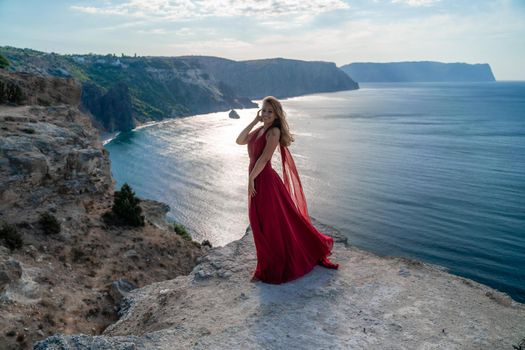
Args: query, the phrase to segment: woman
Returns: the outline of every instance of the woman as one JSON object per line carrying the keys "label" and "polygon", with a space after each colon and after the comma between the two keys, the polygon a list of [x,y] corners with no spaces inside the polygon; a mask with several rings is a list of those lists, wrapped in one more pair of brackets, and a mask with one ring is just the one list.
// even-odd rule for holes
{"label": "woman", "polygon": [[[328,268],[337,269],[339,265],[331,263],[327,257],[331,252],[334,239],[319,232],[311,223],[300,181],[294,162],[287,147],[295,140],[290,133],[288,124],[281,104],[273,95],[263,99],[262,109],[258,111],[255,119],[239,134],[236,143],[240,145],[247,145],[250,159],[248,188],[249,218],[257,254],[257,266],[251,281],[260,281],[277,284],[293,280],[309,272],[317,263]],[[283,168],[283,181],[272,167],[270,158],[279,144]],[[250,131],[259,121],[265,124],[252,132]]]}

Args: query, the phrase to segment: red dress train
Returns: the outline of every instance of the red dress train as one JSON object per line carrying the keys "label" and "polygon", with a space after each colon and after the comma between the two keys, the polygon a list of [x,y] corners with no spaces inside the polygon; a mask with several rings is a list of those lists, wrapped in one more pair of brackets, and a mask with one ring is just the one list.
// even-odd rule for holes
{"label": "red dress train", "polygon": [[[316,264],[330,268],[337,269],[338,265],[330,262],[328,258],[331,253],[334,243],[332,238],[321,233],[313,225],[308,214],[306,202],[298,174],[292,157],[287,147],[280,145],[284,182],[273,168],[270,159],[254,181],[256,194],[253,198],[248,195],[249,219],[253,234],[257,257],[257,266],[252,278],[268,283],[279,284],[299,278],[312,270]],[[251,172],[257,160],[262,153],[266,144],[266,131],[258,137],[261,127],[249,134],[248,151],[250,159],[249,172]]]}

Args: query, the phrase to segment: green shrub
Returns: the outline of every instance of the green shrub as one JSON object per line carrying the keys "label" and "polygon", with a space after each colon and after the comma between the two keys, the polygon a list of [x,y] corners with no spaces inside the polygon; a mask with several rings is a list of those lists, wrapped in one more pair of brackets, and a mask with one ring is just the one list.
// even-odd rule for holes
{"label": "green shrub", "polygon": [[0,69],[3,69],[7,68],[10,64],[9,62],[4,56],[0,55]]}
{"label": "green shrub", "polygon": [[39,220],[39,222],[45,234],[47,235],[60,233],[61,229],[61,225],[54,215],[53,215],[48,212],[44,212],[46,213],[41,214]]}
{"label": "green shrub", "polygon": [[192,241],[192,237],[191,236],[187,231],[187,230],[183,225],[178,223],[174,223],[174,229],[177,234],[186,240],[191,241]]}
{"label": "green shrub", "polygon": [[15,83],[8,81],[0,81],[0,103],[8,103],[21,104],[24,100],[24,96],[22,91],[20,87]]}
{"label": "green shrub", "polygon": [[76,263],[83,261],[86,259],[86,255],[84,251],[78,248],[75,247],[71,249],[71,257],[73,262]]}
{"label": "green shrub", "polygon": [[140,199],[136,197],[130,186],[125,182],[120,191],[116,191],[114,195],[114,203],[110,212],[106,212],[103,216],[104,221],[110,225],[131,226],[144,226],[144,217],[142,214],[142,209],[139,205]]}
{"label": "green shrub", "polygon": [[20,104],[23,102],[24,98],[21,88],[18,85],[14,85],[9,93],[10,94],[8,98],[9,102]]}
{"label": "green shrub", "polygon": [[0,229],[0,241],[7,247],[12,250],[17,249],[22,247],[23,243],[22,236],[18,232],[15,226],[7,224],[8,223],[3,223]]}

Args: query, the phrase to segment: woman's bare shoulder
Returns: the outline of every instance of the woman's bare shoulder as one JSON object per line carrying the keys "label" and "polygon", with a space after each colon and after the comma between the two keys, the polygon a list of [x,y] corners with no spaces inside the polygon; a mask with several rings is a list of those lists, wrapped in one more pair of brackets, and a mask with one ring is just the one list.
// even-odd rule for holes
{"label": "woman's bare shoulder", "polygon": [[[268,134],[270,134],[274,136],[280,136],[281,131],[280,130],[278,127],[271,127],[268,131],[267,135]],[[268,138],[268,135],[267,136]]]}

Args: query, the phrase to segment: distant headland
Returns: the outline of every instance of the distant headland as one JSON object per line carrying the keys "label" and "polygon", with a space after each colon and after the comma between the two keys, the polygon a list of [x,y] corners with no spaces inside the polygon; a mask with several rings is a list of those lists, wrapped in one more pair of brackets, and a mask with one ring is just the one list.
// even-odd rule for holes
{"label": "distant headland", "polygon": [[381,63],[359,62],[349,64],[339,67],[344,71],[354,80],[358,82],[481,82],[496,81],[489,64],[446,63],[427,61],[420,61],[418,62],[401,62]]}

